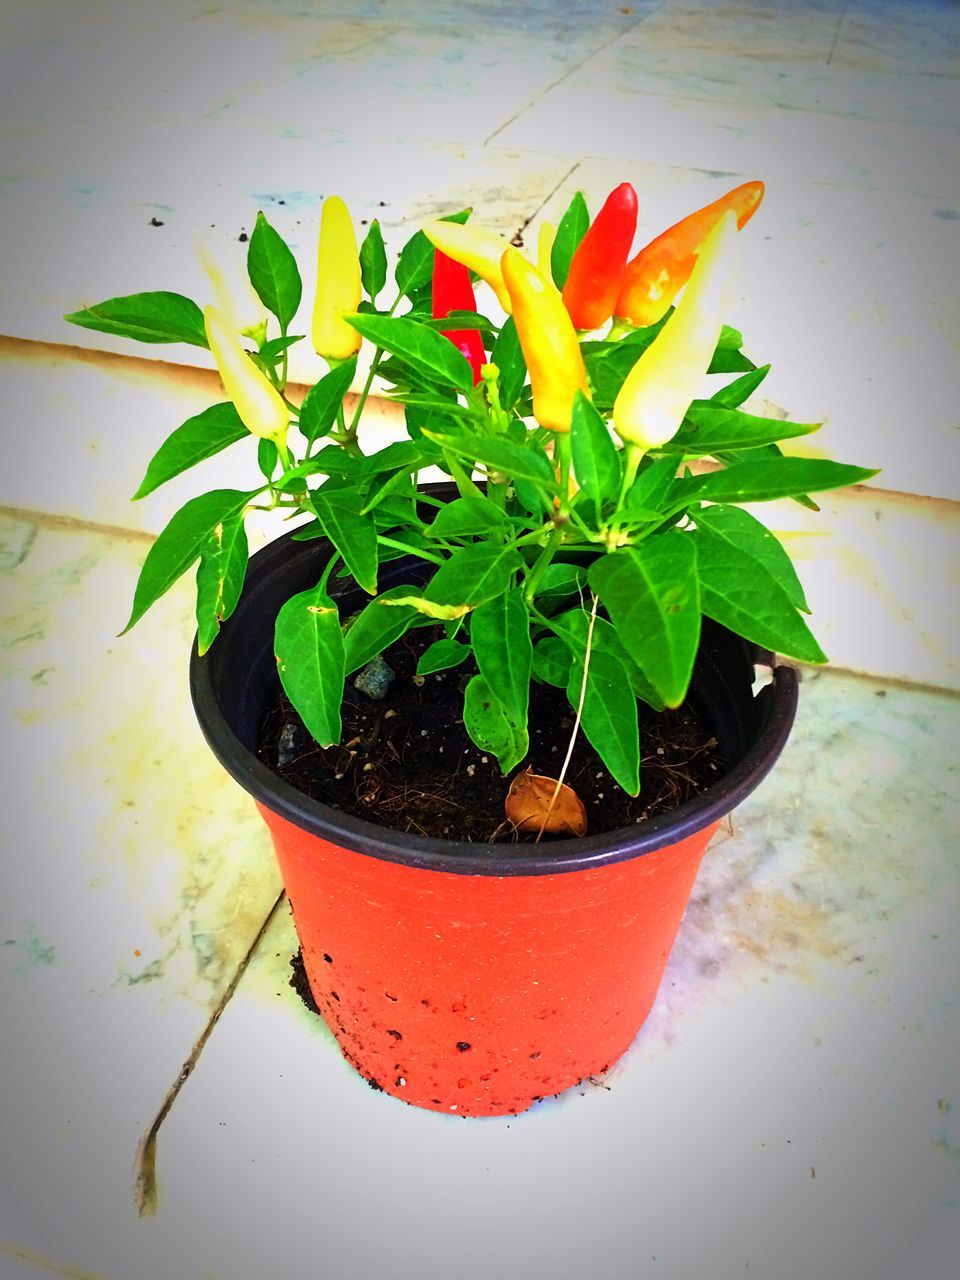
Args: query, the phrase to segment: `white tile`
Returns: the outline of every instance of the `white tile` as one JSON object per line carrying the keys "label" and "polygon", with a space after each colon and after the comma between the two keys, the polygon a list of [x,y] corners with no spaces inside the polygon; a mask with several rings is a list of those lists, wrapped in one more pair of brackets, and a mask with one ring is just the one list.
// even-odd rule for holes
{"label": "white tile", "polygon": [[751,62],[826,61],[839,23],[838,6],[803,2],[786,5],[757,4],[746,0],[692,3],[674,0],[643,19],[617,42],[617,49],[667,50],[685,54],[707,52],[715,59],[743,57]]}
{"label": "white tile", "polygon": [[[955,700],[826,674],[804,686],[796,732],[775,772],[734,817],[734,833],[708,854],[654,1011],[634,1045],[601,1086],[583,1086],[511,1120],[465,1121],[411,1109],[370,1089],[345,1065],[325,1028],[309,1016],[286,986],[294,938],[286,918],[277,921],[160,1134],[161,1216],[170,1235],[191,1240],[199,1264],[237,1280],[267,1272],[282,1221],[285,1256],[296,1266],[320,1249],[332,1272],[449,1271],[468,1258],[473,1271],[510,1273],[518,1257],[567,1280],[589,1269],[609,1276],[755,1272],[789,1279],[812,1274],[873,1276],[956,1192],[958,1030],[946,1017],[957,960],[957,887],[947,852],[959,800],[947,761],[957,726]],[[377,1205],[378,1231],[362,1229],[370,1205]],[[689,1231],[691,1202],[705,1229]]]}
{"label": "white tile", "polygon": [[952,78],[850,68],[820,58],[803,60],[799,54],[784,50],[779,60],[757,58],[756,51],[748,41],[722,55],[699,49],[674,48],[673,44],[647,39],[645,26],[593,57],[585,69],[593,76],[608,77],[635,90],[670,99],[680,99],[808,113],[821,117],[820,128],[828,127],[823,117],[837,116],[935,127],[960,125],[960,106],[955,82]]}
{"label": "white tile", "polygon": [[1,1079],[5,1192],[0,1201],[0,1239],[81,1268],[95,1264],[97,1237],[133,1222],[132,1173],[134,1152],[276,899],[277,880],[272,851],[252,804],[214,762],[195,723],[186,690],[192,604],[187,582],[125,639],[118,640],[145,543],[68,530],[37,528],[31,538],[5,520],[3,531],[12,550],[0,581],[4,825],[0,902],[0,992],[4,1013]]}
{"label": "white tile", "polygon": [[610,75],[612,49],[549,91],[498,135],[497,141],[511,147],[548,151],[561,144],[567,154],[620,159],[700,169],[722,169],[735,172],[758,171],[769,177],[848,185],[949,198],[957,196],[960,149],[959,130],[832,116],[827,120],[820,113],[660,96],[656,84]]}
{"label": "white tile", "polygon": [[833,65],[884,71],[908,71],[919,75],[960,76],[960,16],[954,6],[932,3],[886,6],[879,13],[868,4],[854,3],[845,11],[832,57]]}

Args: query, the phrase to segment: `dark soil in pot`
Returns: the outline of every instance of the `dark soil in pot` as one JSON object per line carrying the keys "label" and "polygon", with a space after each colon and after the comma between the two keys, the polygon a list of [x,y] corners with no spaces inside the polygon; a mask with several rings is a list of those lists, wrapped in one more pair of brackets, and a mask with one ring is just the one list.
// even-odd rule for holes
{"label": "dark soil in pot", "polygon": [[[396,676],[383,699],[376,701],[347,681],[341,745],[319,748],[280,689],[265,714],[260,733],[259,756],[282,779],[305,794],[336,809],[399,831],[445,839],[478,842],[532,840],[534,835],[518,835],[504,820],[504,801],[508,786],[495,757],[476,748],[462,722],[463,687],[476,669],[471,664],[421,677],[415,675],[418,656],[443,630],[423,627],[408,633],[384,655]],[[566,780],[586,806],[589,834],[623,829],[680,806],[712,785],[725,767],[719,746],[692,703],[660,714],[640,705],[641,793],[630,797],[612,778],[582,732],[578,732]],[[531,689],[530,754],[520,767],[555,779],[563,765],[575,719],[563,690],[535,682]]]}

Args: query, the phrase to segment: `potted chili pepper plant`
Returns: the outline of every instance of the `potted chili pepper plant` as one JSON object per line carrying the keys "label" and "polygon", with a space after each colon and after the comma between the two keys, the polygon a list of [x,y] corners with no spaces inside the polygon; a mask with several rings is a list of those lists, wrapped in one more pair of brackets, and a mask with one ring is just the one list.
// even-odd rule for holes
{"label": "potted chili pepper plant", "polygon": [[[724,324],[730,250],[762,199],[763,184],[751,181],[686,218],[632,255],[638,198],[627,182],[614,190],[592,224],[582,194],[540,238],[536,262],[462,213],[427,224],[399,252],[392,303],[379,302],[388,278],[386,247],[375,221],[359,249],[346,205],[334,196],[323,203],[310,341],[330,369],[296,404],[287,394],[287,361],[302,290],[294,254],[261,212],[249,242],[247,265],[255,309],[242,315],[220,273],[210,270],[218,304],[204,309],[177,293],[153,292],[112,299],[67,316],[73,323],[150,342],[183,341],[211,349],[228,397],[178,427],[150,461],[136,498],[247,436],[257,437],[261,480],[247,491],[214,489],[186,502],[149,550],[136,589],[128,629],[187,570],[197,565],[197,640],[190,676],[199,721],[216,755],[256,800],[273,836],[314,998],[349,1061],[372,1083],[416,1105],[473,1116],[515,1112],[608,1066],[628,1047],[651,1006],[706,845],[718,822],[770,769],[791,729],[797,674],[782,663],[755,697],[755,664],[779,655],[822,663],[799,580],[782,546],[742,505],[854,484],[874,473],[851,465],[783,456],[778,444],[817,427],[748,414],[741,407],[767,374],[743,354],[741,334]],[[365,452],[362,411],[377,378],[404,413],[406,437]],[[295,526],[248,561],[244,515],[264,505]],[[477,310],[475,279],[490,285],[502,311],[495,320]],[[349,395],[364,344],[370,361],[359,395]],[[676,737],[683,766],[656,768]],[[428,467],[447,477],[441,484],[420,483]]]}

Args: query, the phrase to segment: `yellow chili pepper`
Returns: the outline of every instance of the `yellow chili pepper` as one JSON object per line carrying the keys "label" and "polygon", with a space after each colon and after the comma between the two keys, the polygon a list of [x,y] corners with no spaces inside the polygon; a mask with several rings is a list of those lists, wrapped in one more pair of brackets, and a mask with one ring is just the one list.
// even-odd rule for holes
{"label": "yellow chili pepper", "polygon": [[538,236],[537,269],[548,283],[553,283],[553,278],[551,260],[553,246],[556,236],[556,227],[549,222],[545,221],[540,224]]}
{"label": "yellow chili pepper", "polygon": [[663,445],[675,435],[693,399],[697,396],[720,337],[726,300],[732,244],[737,228],[736,214],[730,210],[721,217],[703,245],[692,274],[674,313],[634,365],[613,405],[614,428],[625,443],[643,452]]}
{"label": "yellow chili pepper", "polygon": [[577,334],[559,293],[524,256],[519,250],[511,247],[503,255],[501,262],[502,275],[510,297],[517,332],[530,378],[533,395],[533,414],[540,425],[556,432],[569,433],[575,392],[579,389],[589,394],[586,373]]}
{"label": "yellow chili pepper", "polygon": [[223,313],[209,305],[204,312],[204,322],[208,343],[217,365],[227,396],[233,403],[241,419],[250,432],[265,439],[271,439],[280,444],[285,442],[289,421],[289,412],[280,394],[261,370],[251,361]]}
{"label": "yellow chili pepper", "polygon": [[461,224],[437,220],[425,224],[421,229],[436,249],[472,270],[493,289],[502,308],[509,313],[511,307],[510,296],[505,285],[501,269],[501,260],[508,241],[492,230],[470,224]]}
{"label": "yellow chili pepper", "polygon": [[356,312],[362,297],[361,267],[354,229],[347,207],[339,196],[330,196],[324,201],[318,245],[318,274],[312,325],[312,338],[314,350],[327,361],[344,361],[358,351],[362,340],[360,335],[343,317],[345,313]]}

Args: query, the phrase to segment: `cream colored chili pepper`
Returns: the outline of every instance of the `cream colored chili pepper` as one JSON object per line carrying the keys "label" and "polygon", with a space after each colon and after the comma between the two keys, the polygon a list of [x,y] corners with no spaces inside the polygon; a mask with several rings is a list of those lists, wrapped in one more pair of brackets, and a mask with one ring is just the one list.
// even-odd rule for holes
{"label": "cream colored chili pepper", "polygon": [[246,269],[238,260],[228,264],[226,247],[220,242],[214,242],[211,236],[198,235],[195,240],[196,253],[212,285],[216,305],[237,333],[250,337],[260,346],[266,338],[268,319],[267,310],[250,282]]}
{"label": "cream colored chili pepper", "polygon": [[426,223],[421,229],[436,249],[472,270],[493,289],[502,308],[509,313],[511,309],[510,296],[504,281],[501,269],[501,259],[509,242],[492,230],[471,224],[460,224],[438,220]]}
{"label": "cream colored chili pepper", "polygon": [[210,305],[204,312],[204,322],[208,343],[217,365],[227,396],[233,403],[241,419],[250,432],[260,437],[273,440],[279,444],[284,444],[289,423],[289,412],[280,394],[262,371],[252,362],[223,313]]}
{"label": "cream colored chili pepper", "polygon": [[706,240],[678,306],[650,346],[642,353],[622,386],[613,407],[614,428],[625,443],[644,452],[662,445],[675,436],[693,399],[697,396],[719,340],[726,302],[732,244],[737,230],[736,214],[731,211],[722,216]]}

